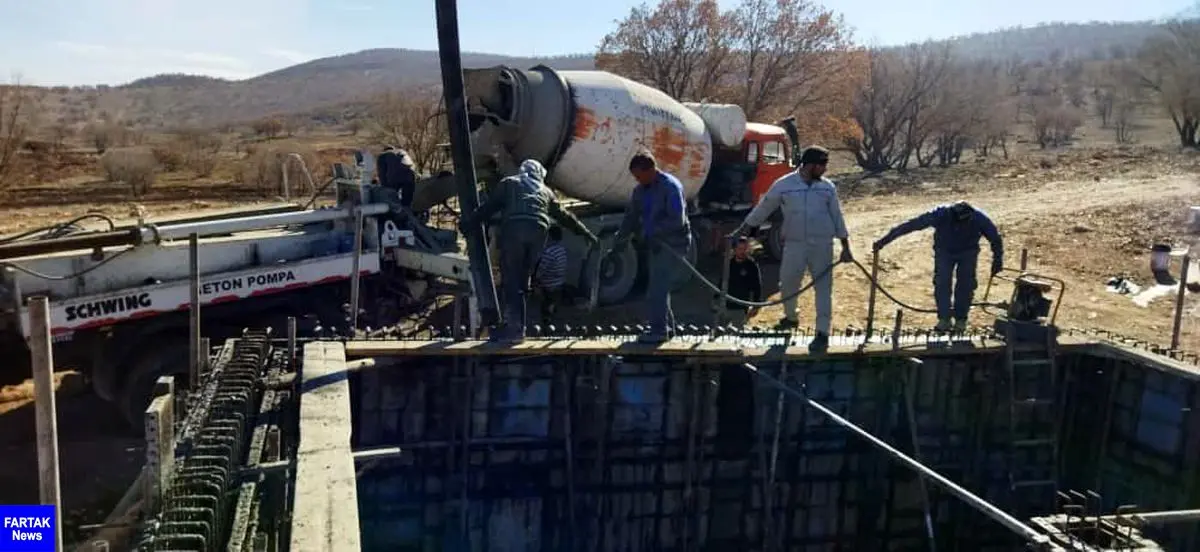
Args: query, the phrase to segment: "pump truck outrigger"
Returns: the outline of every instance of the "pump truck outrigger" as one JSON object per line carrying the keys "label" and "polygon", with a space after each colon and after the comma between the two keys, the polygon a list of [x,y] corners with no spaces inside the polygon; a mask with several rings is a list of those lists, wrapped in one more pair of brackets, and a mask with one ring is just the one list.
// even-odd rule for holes
{"label": "pump truck outrigger", "polygon": [[[56,365],[83,370],[99,397],[114,403],[130,424],[138,425],[158,376],[187,369],[190,290],[189,236],[198,235],[199,286],[204,335],[215,342],[240,334],[243,327],[268,326],[282,333],[288,317],[298,318],[298,334],[347,333],[348,278],[354,267],[354,225],[360,212],[364,220],[360,266],[362,326],[379,327],[396,323],[407,307],[402,298],[420,301],[440,279],[453,279],[459,287],[469,282],[469,261],[457,251],[456,232],[425,227],[385,189],[370,183],[370,156],[359,155],[358,176],[340,164],[334,166],[335,207],[308,209],[299,204],[235,210],[213,215],[117,226],[107,219],[109,230],[32,232],[0,240],[0,352],[8,358],[27,355],[25,339],[29,334],[27,298],[40,295],[50,297],[50,319]],[[424,210],[444,200],[445,174],[418,183],[414,208]]]}

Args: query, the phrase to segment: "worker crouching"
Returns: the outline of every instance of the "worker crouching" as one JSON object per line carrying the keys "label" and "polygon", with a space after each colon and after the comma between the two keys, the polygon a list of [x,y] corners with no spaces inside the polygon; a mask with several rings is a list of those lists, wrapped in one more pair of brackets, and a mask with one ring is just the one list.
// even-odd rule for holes
{"label": "worker crouching", "polygon": [[543,183],[547,172],[537,160],[526,160],[521,164],[518,175],[504,178],[488,193],[487,198],[470,217],[465,217],[460,223],[460,229],[473,227],[476,221],[485,220],[497,211],[501,213],[500,232],[504,239],[499,245],[499,251],[504,311],[502,326],[491,333],[490,341],[519,342],[525,338],[526,308],[526,293],[534,267],[544,248],[548,229],[552,219],[588,240],[591,245],[598,240],[575,216],[563,208],[552,191]]}
{"label": "worker crouching", "polygon": [[777,324],[776,329],[791,330],[798,326],[798,294],[806,271],[815,281],[816,334],[809,346],[810,352],[819,353],[827,351],[832,313],[832,287],[833,239],[841,241],[840,261],[847,262],[853,260],[848,239],[848,234],[834,184],[823,177],[828,163],[828,150],[818,146],[810,146],[803,151],[797,171],[784,176],[775,181],[739,227],[729,237],[735,239],[745,232],[766,222],[775,211],[781,209],[783,213],[782,237],[784,244],[779,277],[784,303],[785,317]]}
{"label": "worker crouching", "polygon": [[614,241],[613,252],[625,248],[636,233],[646,247],[648,262],[648,279],[645,298],[648,329],[638,340],[644,343],[655,343],[668,340],[672,331],[674,319],[670,302],[670,292],[686,273],[687,268],[678,259],[685,258],[693,245],[682,185],[676,177],[658,169],[655,158],[649,152],[639,152],[630,161],[628,169],[639,185],[634,188],[620,229]]}
{"label": "worker crouching", "polygon": [[954,317],[953,331],[960,332],[966,331],[969,312],[977,285],[976,274],[980,237],[987,238],[993,255],[991,275],[999,273],[1003,266],[1003,246],[1002,239],[993,221],[983,212],[963,200],[952,204],[939,206],[894,228],[873,244],[876,253],[896,239],[909,233],[932,227],[934,231],[933,247],[934,251],[934,294],[938,319],[935,329],[942,332],[951,330],[950,314]]}

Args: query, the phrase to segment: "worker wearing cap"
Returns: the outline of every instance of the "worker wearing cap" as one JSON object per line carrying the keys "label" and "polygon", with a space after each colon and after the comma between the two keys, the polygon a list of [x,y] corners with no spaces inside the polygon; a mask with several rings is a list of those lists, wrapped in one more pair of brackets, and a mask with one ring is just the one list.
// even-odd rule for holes
{"label": "worker wearing cap", "polygon": [[748,230],[762,225],[779,208],[783,213],[782,237],[784,246],[780,269],[780,289],[785,298],[784,304],[785,316],[775,327],[782,330],[794,329],[798,324],[798,300],[796,296],[806,271],[815,279],[816,334],[809,346],[811,352],[824,352],[828,346],[832,309],[832,289],[833,239],[841,241],[841,262],[852,260],[846,227],[834,183],[823,177],[828,163],[828,150],[819,146],[810,146],[803,151],[797,170],[776,180],[738,228],[729,237],[736,238]]}
{"label": "worker wearing cap", "polygon": [[613,251],[623,249],[636,234],[645,246],[648,254],[648,279],[645,299],[649,330],[637,340],[646,343],[656,343],[664,341],[670,337],[673,321],[669,294],[688,269],[679,260],[680,255],[685,257],[693,244],[682,184],[676,177],[659,169],[655,159],[650,153],[642,151],[636,154],[630,159],[629,170],[638,184],[633,190],[621,227],[614,240]]}
{"label": "worker wearing cap", "polygon": [[[993,221],[983,212],[963,200],[949,205],[942,205],[897,226],[873,244],[876,253],[894,240],[909,233],[933,227],[934,270],[933,283],[938,322],[935,329],[944,332],[951,329],[950,317],[952,312],[955,320],[953,330],[960,332],[965,331],[969,311],[977,284],[976,272],[980,238],[985,237],[989,242],[993,255],[991,274],[996,275],[1003,267],[1003,246],[1002,239]],[[954,279],[952,304],[952,278]]]}
{"label": "worker wearing cap", "polygon": [[595,245],[597,239],[574,215],[562,208],[555,195],[544,183],[546,170],[538,161],[530,159],[521,164],[518,175],[502,179],[489,192],[486,199],[473,214],[460,222],[460,228],[471,228],[474,222],[488,219],[493,213],[500,212],[500,232],[504,239],[499,245],[501,277],[504,301],[503,326],[489,336],[492,341],[522,342],[525,335],[526,305],[525,296],[536,261],[542,253],[551,219],[569,228]]}

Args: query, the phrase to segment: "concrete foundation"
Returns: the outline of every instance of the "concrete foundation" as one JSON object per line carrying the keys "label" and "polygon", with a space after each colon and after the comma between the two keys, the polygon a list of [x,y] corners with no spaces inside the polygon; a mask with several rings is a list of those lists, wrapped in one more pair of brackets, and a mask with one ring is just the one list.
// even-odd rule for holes
{"label": "concrete foundation", "polygon": [[[1169,358],[1094,340],[1062,338],[1056,356],[1055,408],[1015,421],[1003,343],[939,344],[892,349],[836,350],[820,358],[782,348],[756,350],[718,344],[675,346],[659,352],[615,343],[557,341],[503,349],[472,342],[352,342],[345,344],[345,359],[373,357],[341,387],[335,362],[342,344],[306,344],[304,360],[324,369],[304,372],[291,550],[317,549],[337,540],[339,550],[927,550],[931,538],[941,550],[1014,550],[1023,543],[1015,534],[811,409],[784,397],[741,365],[750,362],[972,492],[1062,542],[1054,549],[1069,550],[1071,525],[1045,522],[1062,510],[1054,491],[1072,489],[1094,493],[1096,514],[1132,504],[1142,511],[1190,508],[1200,503],[1196,487],[1200,446],[1197,367]],[[1138,536],[1167,550],[1195,549],[1197,523],[1175,523],[1142,529]],[[1051,428],[1057,449],[1014,448],[1018,427]],[[355,487],[347,479],[356,451],[392,446],[399,452],[358,463]],[[1047,478],[1057,482],[1048,488],[1025,488],[1013,482]],[[352,417],[336,417],[335,394]],[[306,438],[324,443],[307,453]]]}

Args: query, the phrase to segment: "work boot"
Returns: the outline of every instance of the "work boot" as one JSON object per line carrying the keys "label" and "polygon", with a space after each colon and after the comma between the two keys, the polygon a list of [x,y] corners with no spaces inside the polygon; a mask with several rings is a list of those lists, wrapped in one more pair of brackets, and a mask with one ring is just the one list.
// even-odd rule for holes
{"label": "work boot", "polygon": [[794,330],[798,325],[798,321],[785,317],[784,316],[774,327],[775,330]]}
{"label": "work boot", "polygon": [[828,334],[822,332],[818,332],[808,346],[810,354],[822,354],[826,352],[828,348],[828,341],[829,337]]}
{"label": "work boot", "polygon": [[967,320],[963,319],[959,319],[955,321],[953,329],[954,333],[962,334],[966,332],[968,325]]}
{"label": "work boot", "polygon": [[943,333],[947,332],[951,330],[951,320],[948,318],[940,318],[934,328],[935,332]]}

